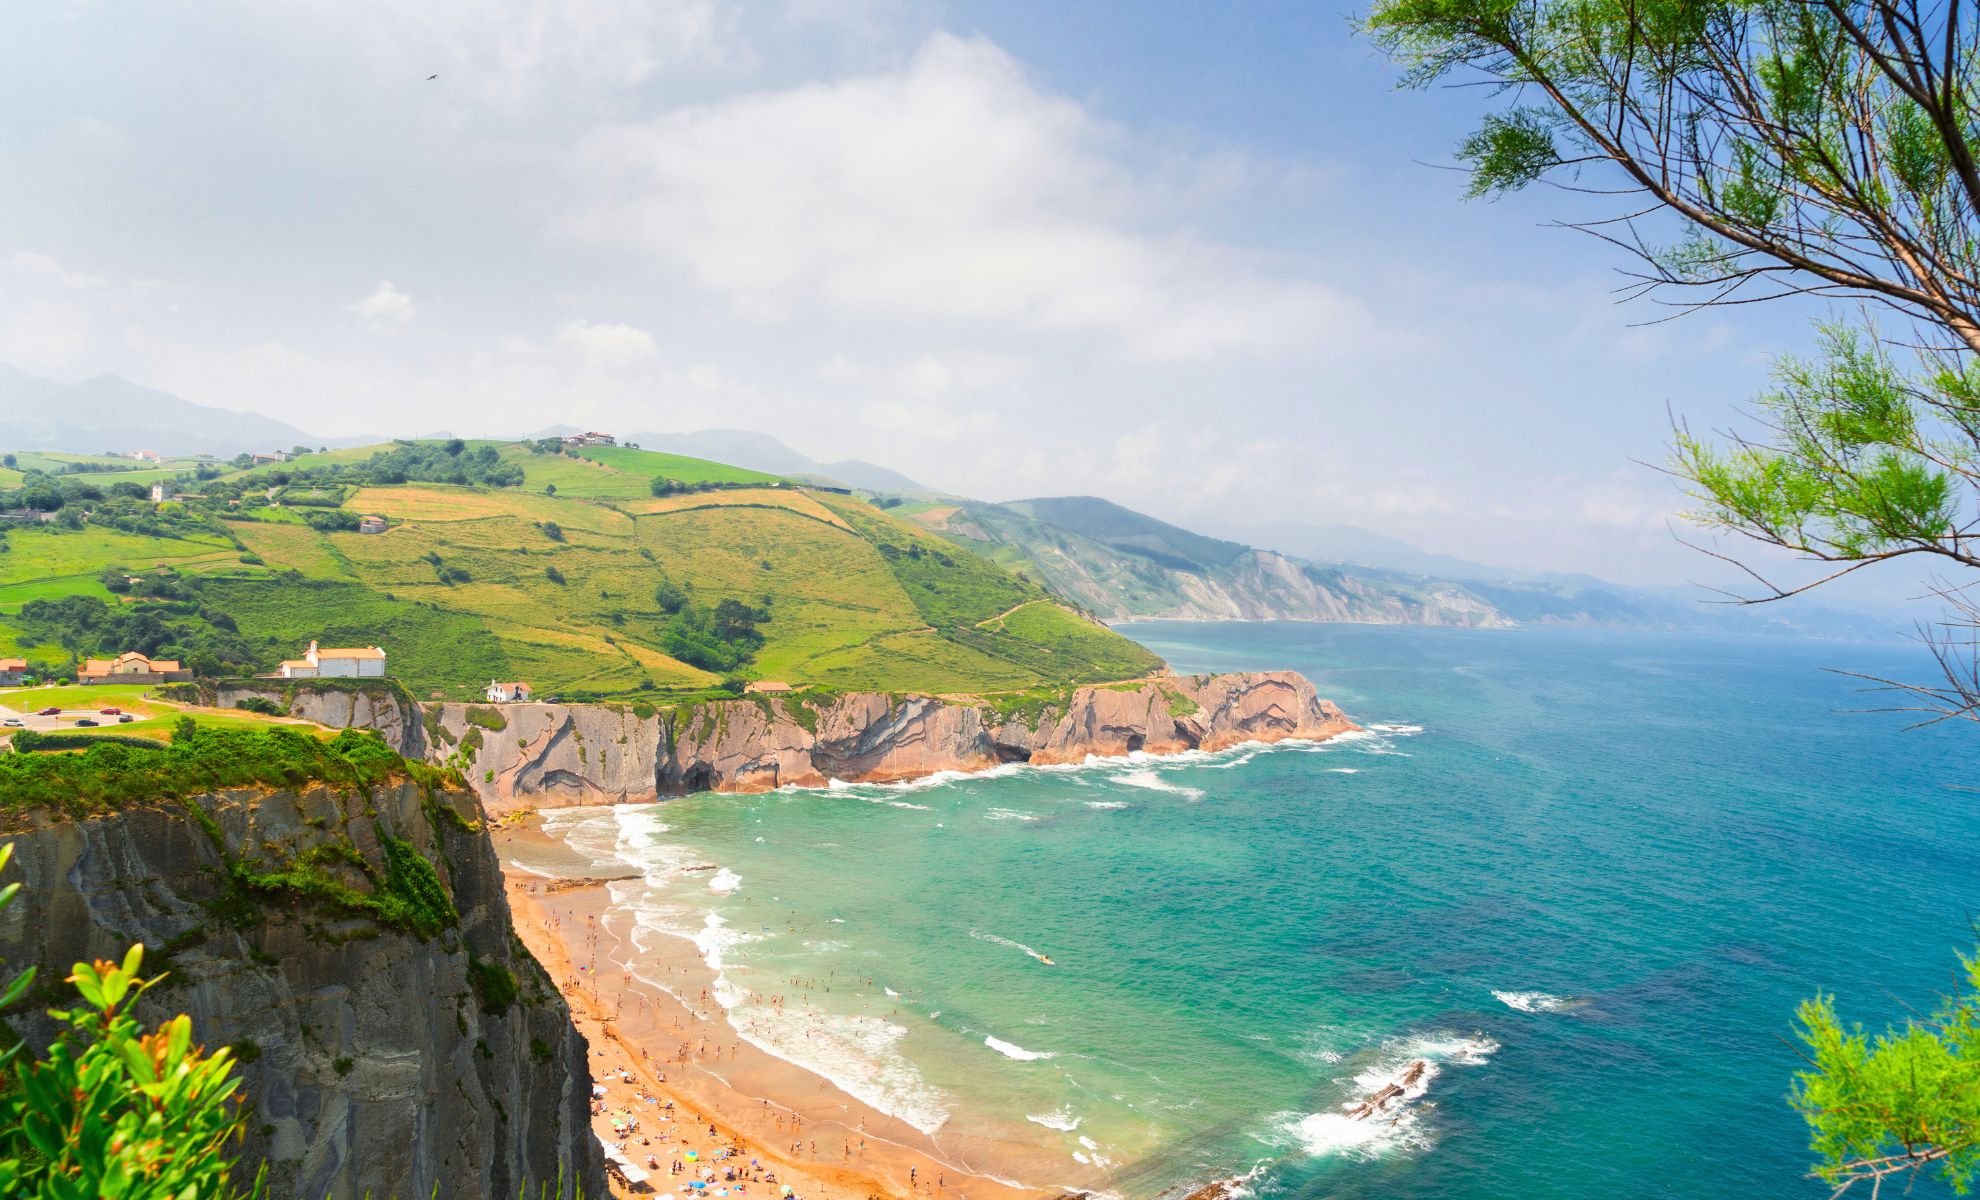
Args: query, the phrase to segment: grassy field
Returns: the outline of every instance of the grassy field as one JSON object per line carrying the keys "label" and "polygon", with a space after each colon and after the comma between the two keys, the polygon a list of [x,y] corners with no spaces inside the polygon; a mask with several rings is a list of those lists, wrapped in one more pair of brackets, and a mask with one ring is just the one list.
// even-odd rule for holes
{"label": "grassy field", "polygon": [[[521,489],[415,483],[356,488],[344,509],[391,519],[386,533],[320,532],[300,522],[303,510],[266,506],[223,525],[227,533],[182,540],[46,528],[15,531],[0,562],[0,650],[20,634],[9,621],[29,599],[75,593],[109,598],[97,577],[107,563],[138,569],[161,565],[207,577],[200,593],[209,608],[228,614],[268,670],[315,639],[326,646],[384,644],[390,672],[420,698],[470,699],[493,678],[528,680],[542,693],[639,694],[706,690],[719,677],[667,654],[669,616],[655,595],[662,582],[681,589],[699,611],[735,599],[760,612],[763,643],[740,675],[831,687],[938,692],[1006,691],[1140,676],[1157,664],[1146,650],[1049,602],[1039,586],[912,523],[853,498],[784,484],[773,476],[684,457],[624,448],[589,448],[581,459],[508,444],[498,452],[525,471]],[[728,485],[704,492],[654,498],[648,484],[657,476]],[[302,457],[285,467],[361,462],[384,446]],[[252,478],[278,468],[263,467],[231,476]]]}
{"label": "grassy field", "polygon": [[151,716],[166,709],[143,699],[149,686],[129,684],[106,684],[100,685],[0,689],[0,705],[16,710],[36,711],[50,707],[79,710],[99,710],[106,707],[117,707],[135,715]]}

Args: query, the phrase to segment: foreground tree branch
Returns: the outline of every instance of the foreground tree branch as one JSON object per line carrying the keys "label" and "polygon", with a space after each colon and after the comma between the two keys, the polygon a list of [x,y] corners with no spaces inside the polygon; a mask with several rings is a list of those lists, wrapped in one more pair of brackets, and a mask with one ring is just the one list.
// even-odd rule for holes
{"label": "foreground tree branch", "polygon": [[[1852,299],[1862,315],[1821,325],[1815,357],[1781,361],[1775,387],[1757,399],[1759,432],[1703,438],[1678,425],[1668,468],[1692,493],[1690,520],[1826,566],[1814,582],[1779,586],[1753,566],[1721,553],[1759,586],[1739,602],[1776,602],[1879,563],[1928,560],[1963,572],[1980,570],[1980,160],[1980,100],[1973,77],[1980,22],[1968,0],[1375,0],[1363,26],[1417,85],[1485,83],[1498,102],[1457,149],[1475,196],[1494,196],[1544,181],[1588,197],[1618,197],[1622,211],[1563,221],[1632,257],[1626,297],[1674,295],[1680,313],[1802,295]],[[1809,1123],[1817,1173],[1840,1193],[1903,1175],[1933,1172],[1963,1193],[1980,1169],[1980,969],[1969,964],[1968,992],[1930,1019],[1873,1037],[1841,1026],[1827,997],[1804,1004],[1799,1017],[1811,1068],[1800,1076],[1792,1099]],[[1980,719],[1980,605],[1970,597],[1979,577],[1938,587],[1947,615],[1920,635],[1937,659],[1943,682],[1927,685],[1880,680],[1927,722]]]}

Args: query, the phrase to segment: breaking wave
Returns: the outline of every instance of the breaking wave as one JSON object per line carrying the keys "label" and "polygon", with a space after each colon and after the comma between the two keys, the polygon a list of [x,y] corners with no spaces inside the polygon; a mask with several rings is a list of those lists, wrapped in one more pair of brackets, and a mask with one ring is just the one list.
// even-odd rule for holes
{"label": "breaking wave", "polygon": [[993,1036],[985,1036],[985,1045],[1012,1059],[1020,1061],[1037,1061],[1051,1059],[1057,1057],[1056,1052],[1046,1052],[1032,1051]]}
{"label": "breaking wave", "polygon": [[1491,995],[1514,1010],[1526,1013],[1543,1013],[1572,1011],[1585,1005],[1586,1001],[1578,998],[1558,996],[1538,991],[1519,991],[1493,990]]}

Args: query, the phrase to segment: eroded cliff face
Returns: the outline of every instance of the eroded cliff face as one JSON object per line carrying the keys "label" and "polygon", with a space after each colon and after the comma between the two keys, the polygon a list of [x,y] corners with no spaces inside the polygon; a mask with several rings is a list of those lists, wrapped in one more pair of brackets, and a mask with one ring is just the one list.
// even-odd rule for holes
{"label": "eroded cliff face", "polygon": [[580,804],[631,803],[695,791],[760,791],[782,786],[821,786],[833,779],[861,782],[916,778],[947,770],[975,771],[1006,763],[1061,763],[1141,751],[1220,750],[1243,742],[1330,737],[1356,727],[1297,672],[1269,672],[1203,676],[1169,676],[1137,683],[1078,688],[1067,698],[1005,712],[982,700],[856,693],[812,701],[802,697],[763,697],[641,712],[625,705],[428,706],[433,759],[460,766],[491,813]]}
{"label": "eroded cliff face", "polygon": [[[514,936],[498,866],[473,796],[462,791],[427,793],[411,782],[350,794],[315,785],[294,792],[237,790],[80,820],[31,813],[0,834],[15,843],[20,895],[0,917],[0,956],[11,966],[40,965],[36,1001],[11,1021],[33,1043],[51,1033],[38,1011],[61,999],[71,962],[120,956],[135,941],[147,945],[146,975],[169,969],[169,980],[144,998],[145,1020],[189,1012],[198,1041],[237,1048],[249,1121],[244,1161],[268,1163],[273,1195],[310,1200],[374,1197],[510,1197],[563,1183],[602,1197],[602,1163],[588,1124],[588,1052],[552,982]],[[420,871],[405,866],[407,848],[431,866],[458,916],[429,930],[366,913],[362,897],[399,894]],[[313,866],[328,883],[313,896],[243,879],[300,865]]]}
{"label": "eroded cliff face", "polygon": [[418,759],[426,757],[427,749],[418,706],[397,684],[387,681],[270,681],[195,685],[200,703],[225,708],[238,707],[243,698],[260,698],[278,705],[288,714],[334,728],[354,728],[374,730],[401,756]]}

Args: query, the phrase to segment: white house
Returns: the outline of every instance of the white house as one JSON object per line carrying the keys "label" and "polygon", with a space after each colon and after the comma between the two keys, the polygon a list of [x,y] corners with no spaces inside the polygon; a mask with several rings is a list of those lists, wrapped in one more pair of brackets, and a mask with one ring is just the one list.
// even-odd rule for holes
{"label": "white house", "polygon": [[485,692],[486,698],[490,703],[527,703],[531,695],[531,686],[523,682],[499,682],[491,680]]}
{"label": "white house", "polygon": [[320,648],[313,639],[301,660],[284,660],[279,671],[280,678],[384,677],[386,653],[381,647],[355,648]]}
{"label": "white house", "polygon": [[151,484],[151,499],[153,503],[161,503],[173,500],[177,495],[176,485],[169,482],[162,481]]}

